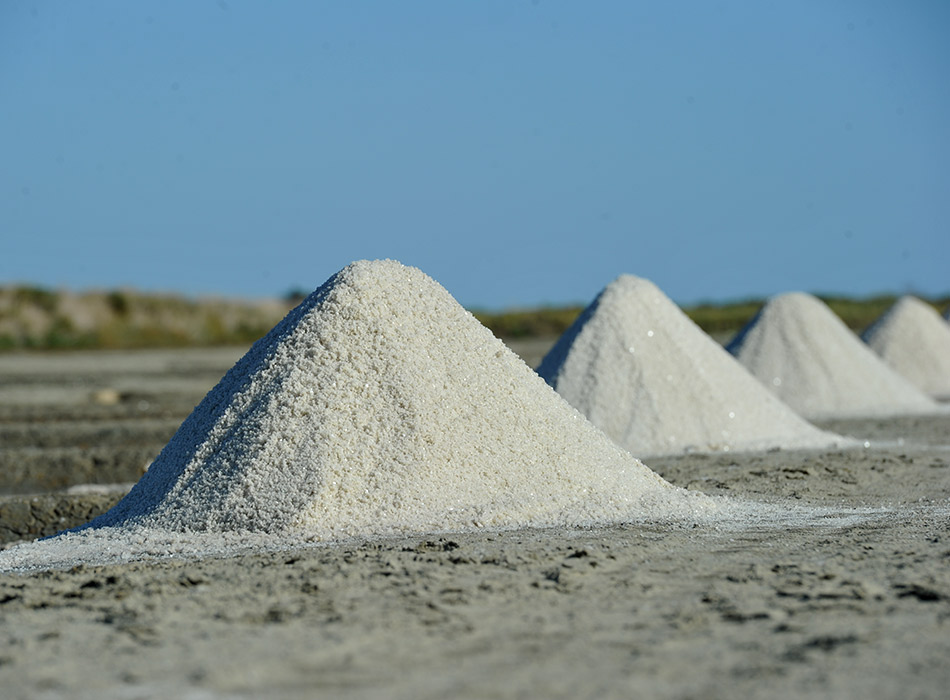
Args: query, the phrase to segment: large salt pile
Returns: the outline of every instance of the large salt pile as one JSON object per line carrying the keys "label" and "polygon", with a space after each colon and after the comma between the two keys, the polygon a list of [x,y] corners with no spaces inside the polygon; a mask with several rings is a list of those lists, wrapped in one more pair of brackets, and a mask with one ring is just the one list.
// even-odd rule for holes
{"label": "large salt pile", "polygon": [[625,274],[608,285],[558,341],[539,366],[538,373],[565,398],[619,444],[639,456],[713,450],[823,447],[845,442],[841,437],[817,430],[777,399],[690,319],[650,281]]}
{"label": "large salt pile", "polygon": [[871,349],[875,352],[891,367],[927,394],[939,398],[950,397],[950,327],[934,308],[920,300],[910,296],[903,296],[865,332],[862,337]]}
{"label": "large salt pile", "polygon": [[936,403],[886,365],[820,300],[808,294],[795,292],[780,295],[771,299],[739,333],[727,347],[760,381],[794,409],[807,418],[854,417],[911,413],[930,413],[938,410]]}
{"label": "large salt pile", "polygon": [[126,499],[86,528],[195,533],[268,533],[315,540],[405,532],[460,530],[483,526],[564,525],[689,517],[717,509],[712,499],[671,486],[588,423],[430,277],[391,260],[352,263],[324,284],[251,348],[194,410]]}

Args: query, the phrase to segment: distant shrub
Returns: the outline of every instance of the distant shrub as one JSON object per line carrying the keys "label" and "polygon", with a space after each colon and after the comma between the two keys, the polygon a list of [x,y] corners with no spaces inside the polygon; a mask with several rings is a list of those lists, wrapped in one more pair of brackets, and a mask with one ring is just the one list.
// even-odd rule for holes
{"label": "distant shrub", "polygon": [[[148,295],[119,290],[82,295],[93,308],[107,307],[112,313],[90,329],[80,329],[60,309],[58,292],[30,286],[1,289],[5,301],[0,316],[0,350],[32,349],[129,348],[202,346],[231,344],[247,345],[261,338],[307,293],[299,289],[290,290],[279,304],[257,304],[249,302],[213,300],[194,300],[172,295]],[[576,319],[584,308],[578,305],[493,312],[477,310],[473,314],[496,335],[505,339],[552,338],[561,335]],[[761,307],[763,300],[748,299],[729,303],[703,303],[683,309],[706,333],[722,337],[737,332]],[[895,295],[881,295],[867,299],[855,299],[827,295],[819,297],[853,330],[860,333],[895,302]],[[950,297],[930,301],[938,311],[944,311],[950,303]]]}
{"label": "distant shrub", "polygon": [[23,286],[17,287],[14,291],[14,298],[17,303],[35,306],[49,313],[54,312],[58,305],[58,296],[55,292],[39,287]]}
{"label": "distant shrub", "polygon": [[235,329],[232,341],[242,344],[255,342],[266,334],[271,328],[260,324],[252,324],[245,322],[240,322]]}
{"label": "distant shrub", "polygon": [[299,305],[310,293],[309,291],[303,289],[303,288],[296,287],[289,290],[283,295],[282,300],[293,306]]}
{"label": "distant shrub", "polygon": [[763,304],[762,300],[744,300],[720,305],[708,303],[701,304],[684,308],[684,312],[701,328],[708,334],[725,334],[737,331],[750,320],[754,317]]}
{"label": "distant shrub", "polygon": [[129,313],[130,307],[130,300],[128,295],[124,292],[117,290],[108,293],[106,298],[108,305],[112,312],[119,316],[125,316]]}
{"label": "distant shrub", "polygon": [[514,310],[497,313],[482,311],[474,311],[473,315],[497,336],[512,339],[531,337],[551,337],[560,335],[571,325],[583,309],[578,305],[568,307],[546,307],[530,310]]}
{"label": "distant shrub", "polygon": [[55,317],[51,326],[47,331],[42,341],[42,346],[47,348],[56,349],[61,349],[75,347],[78,341],[78,335],[72,323],[69,319],[62,316]]}

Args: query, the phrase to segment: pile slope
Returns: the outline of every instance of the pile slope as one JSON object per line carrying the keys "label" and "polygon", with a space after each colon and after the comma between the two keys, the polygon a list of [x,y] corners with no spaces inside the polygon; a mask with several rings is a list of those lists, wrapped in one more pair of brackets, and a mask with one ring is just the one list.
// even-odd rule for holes
{"label": "pile slope", "polygon": [[871,326],[865,332],[862,337],[869,347],[891,367],[925,393],[938,398],[950,398],[950,326],[933,307],[911,296],[903,296]]}
{"label": "pile slope", "polygon": [[393,261],[358,261],[332,277],[251,348],[199,404],[125,500],[86,527],[122,526],[177,532],[291,533],[307,539],[324,540],[405,532],[460,530],[483,526],[561,525],[686,516],[715,506],[710,499],[675,488],[618,447],[568,405],[439,285],[420,271]]}
{"label": "pile slope", "polygon": [[744,450],[825,447],[845,442],[841,437],[816,429],[765,389],[717,343],[708,336],[650,281],[624,274],[608,285],[552,348],[537,369],[542,378],[616,442],[638,456],[671,454],[687,451]]}
{"label": "pile slope", "polygon": [[799,413],[811,419],[857,417],[937,412],[937,404],[885,364],[820,300],[809,294],[794,292],[780,295],[769,300],[755,317],[740,331],[726,348],[760,381]]}

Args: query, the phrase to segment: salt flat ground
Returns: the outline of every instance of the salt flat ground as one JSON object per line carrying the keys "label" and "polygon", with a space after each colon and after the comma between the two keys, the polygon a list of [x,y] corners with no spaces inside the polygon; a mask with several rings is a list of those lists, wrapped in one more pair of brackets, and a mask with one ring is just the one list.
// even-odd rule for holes
{"label": "salt flat ground", "polygon": [[[764,504],[757,517],[691,527],[645,524],[578,530],[530,530],[427,535],[196,560],[175,559],[22,574],[0,573],[0,687],[4,698],[118,697],[274,698],[796,697],[943,698],[950,681],[950,415],[839,422],[823,425],[869,442],[853,450],[696,455],[647,460],[648,464],[677,485]],[[91,501],[82,484],[133,480],[201,396],[241,354],[239,350],[36,356],[0,356],[0,488],[24,527],[53,527],[49,513],[69,525],[79,512],[108,505]]]}

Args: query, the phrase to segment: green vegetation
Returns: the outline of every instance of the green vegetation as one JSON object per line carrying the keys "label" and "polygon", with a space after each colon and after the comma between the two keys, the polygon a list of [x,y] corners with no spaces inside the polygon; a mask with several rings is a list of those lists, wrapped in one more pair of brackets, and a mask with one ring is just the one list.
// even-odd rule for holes
{"label": "green vegetation", "polygon": [[579,306],[559,307],[546,307],[530,310],[512,310],[496,313],[474,310],[473,315],[497,336],[510,339],[521,339],[531,337],[557,337],[571,325],[584,308]]}
{"label": "green vegetation", "polygon": [[117,290],[76,294],[33,287],[0,287],[0,351],[25,350],[119,349],[225,345],[229,344],[248,345],[260,337],[283,318],[292,305],[284,301],[193,300],[173,295],[150,295],[128,290]]}
{"label": "green vegetation", "polygon": [[[895,303],[898,297],[891,295],[883,295],[861,300],[835,296],[818,295],[848,326],[857,332],[862,332],[869,326],[882,314]],[[921,298],[931,303],[941,313],[947,306],[948,298],[930,300]]]}
{"label": "green vegetation", "polygon": [[110,307],[115,314],[119,316],[124,316],[129,312],[130,303],[128,295],[121,291],[116,290],[108,293],[106,298]]}
{"label": "green vegetation", "polygon": [[[530,337],[556,337],[562,334],[574,321],[584,308],[578,306],[561,307],[547,307],[531,310],[508,311],[496,313],[475,310],[474,315],[497,335],[502,338],[519,339]],[[684,312],[707,333],[719,337],[726,337],[737,332],[757,313],[764,303],[761,298],[715,304],[707,302],[683,308]],[[861,333],[892,305],[899,298],[894,295],[882,295],[867,299],[854,299],[842,297],[818,295],[854,332]],[[924,299],[941,312],[950,306],[950,296],[934,299]]]}
{"label": "green vegetation", "polygon": [[753,318],[763,304],[763,300],[745,300],[718,305],[706,303],[684,308],[685,313],[708,334],[725,336],[733,334]]}
{"label": "green vegetation", "polygon": [[[22,350],[115,349],[228,345],[248,345],[262,336],[306,295],[300,290],[292,290],[279,300],[258,302],[227,300],[194,300],[172,295],[149,295],[127,290],[74,294],[33,287],[0,287],[0,351]],[[564,332],[583,310],[580,305],[494,312],[476,310],[473,315],[498,336],[506,339],[555,338]],[[703,303],[683,309],[704,331],[720,339],[728,338],[754,316],[764,302],[752,299],[718,304]],[[826,295],[820,297],[853,331],[862,332],[897,300],[892,294],[865,299],[855,299]],[[950,306],[950,297],[927,300],[940,312]]]}
{"label": "green vegetation", "polygon": [[49,290],[43,288],[27,286],[13,287],[12,294],[15,303],[34,306],[44,311],[51,313],[55,311],[58,301],[57,294]]}

